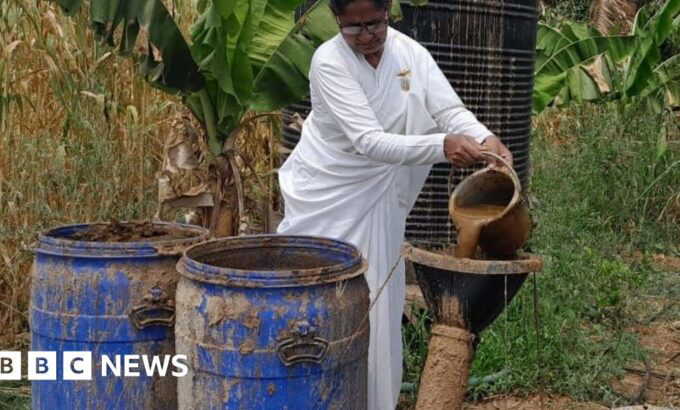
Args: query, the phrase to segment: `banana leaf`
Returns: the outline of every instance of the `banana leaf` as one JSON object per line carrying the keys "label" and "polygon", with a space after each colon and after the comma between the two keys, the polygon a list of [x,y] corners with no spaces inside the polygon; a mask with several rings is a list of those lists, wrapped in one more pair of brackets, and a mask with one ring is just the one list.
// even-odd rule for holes
{"label": "banana leaf", "polygon": [[567,83],[572,99],[577,102],[591,101],[600,98],[602,94],[596,82],[590,74],[583,67],[579,66],[569,71],[567,78]]}
{"label": "banana leaf", "polygon": [[534,82],[534,91],[532,96],[533,100],[533,111],[537,114],[543,111],[560,93],[564,86],[567,75],[567,71],[551,75],[546,75],[536,76]]}
{"label": "banana leaf", "polygon": [[651,15],[651,9],[649,5],[642,8],[637,15],[634,30],[634,36],[639,40],[626,67],[625,72],[623,95],[627,98],[643,94],[646,88],[654,85],[650,82],[654,77],[653,70],[661,61],[660,47],[670,34],[677,23],[677,18],[680,13],[680,0],[668,0],[656,14]]}
{"label": "banana leaf", "polygon": [[247,53],[248,46],[258,26],[264,12],[265,0],[244,1],[230,0],[217,0],[206,10],[192,29],[193,52],[202,70],[215,79],[222,91],[236,100],[238,104],[243,105],[251,91],[250,86],[252,82],[252,68]]}
{"label": "banana leaf", "polygon": [[635,39],[631,36],[603,36],[601,37],[593,37],[571,43],[557,52],[536,71],[536,75],[546,75],[559,73],[584,62],[600,54],[606,52],[612,57],[614,61],[619,61],[624,58],[632,52],[631,47]]}
{"label": "banana leaf", "polygon": [[[595,57],[606,52],[616,61],[623,59],[630,51],[635,38],[629,36],[604,36],[600,37],[593,37],[571,43],[560,50],[539,67],[535,74],[535,80],[533,104],[535,113],[539,113],[548,106],[567,84],[568,73],[571,69],[588,63]],[[577,73],[572,81],[584,80],[583,74]]]}
{"label": "banana leaf", "polygon": [[[137,41],[141,30],[148,31],[148,43],[157,49],[161,56],[161,61],[156,61],[153,56],[153,50],[148,46],[146,53],[139,59],[142,63],[142,70],[151,84],[172,93],[189,93],[203,89],[204,81],[192,57],[189,47],[168,11],[160,0],[89,0],[90,16],[93,27],[98,36],[112,45],[119,43],[121,54],[131,54]],[[77,12],[82,5],[81,0],[56,0],[64,12],[71,15]],[[114,38],[117,28],[123,26],[118,41]]]}
{"label": "banana leaf", "polygon": [[633,23],[632,34],[635,36],[641,34],[644,30],[654,14],[650,4],[646,4],[638,10]]}
{"label": "banana leaf", "polygon": [[654,35],[656,43],[660,45],[666,40],[673,30],[673,22],[680,12],[680,1],[676,0],[668,0],[662,8],[652,19],[649,23],[651,30],[650,30]]}
{"label": "banana leaf", "polygon": [[312,56],[317,46],[336,34],[338,29],[333,15],[328,5],[328,0],[319,0],[311,6],[301,17],[296,24],[290,26],[279,23],[284,20],[267,20],[267,16],[275,16],[274,12],[265,15],[263,23],[267,23],[271,30],[264,30],[254,38],[250,56],[259,70],[254,81],[254,93],[250,108],[256,111],[270,111],[301,100],[308,95],[309,90],[308,81],[308,74]]}
{"label": "banana leaf", "polygon": [[558,51],[572,42],[569,38],[556,29],[547,25],[539,23],[538,25],[536,51],[536,66],[539,67],[544,63]]}
{"label": "banana leaf", "polygon": [[[256,74],[253,82],[254,94],[248,108],[257,111],[271,111],[301,100],[309,94],[308,75],[313,54],[318,46],[338,33],[336,21],[330,9],[328,0],[320,0],[308,5],[306,11],[294,25],[280,16],[290,11],[290,3],[287,7],[282,7],[276,2],[270,1],[267,6],[267,11],[262,21],[262,26],[253,39],[249,53]],[[401,10],[398,1],[393,1],[390,13],[391,20],[400,20]]]}
{"label": "banana leaf", "polygon": [[[327,0],[313,3],[297,24],[293,20],[295,8],[301,4],[302,0],[255,0],[248,2],[240,0],[220,0],[213,5],[192,29],[196,57],[207,77],[214,78],[223,93],[228,94],[231,98],[221,98],[215,110],[220,124],[235,124],[236,117],[240,118],[245,110],[270,111],[300,100],[308,94],[308,71],[312,56],[317,46],[338,31]],[[239,13],[243,4],[248,6],[246,14]],[[224,116],[232,116],[233,120],[225,119]],[[211,101],[217,97],[211,94]]]}
{"label": "banana leaf", "polygon": [[673,96],[673,84],[680,81],[680,55],[676,55],[671,57],[655,68],[653,72],[653,85],[644,90],[641,94],[642,97],[652,94],[661,89],[669,88],[670,96]]}
{"label": "banana leaf", "polygon": [[[216,125],[215,136],[209,139],[212,152],[219,153],[221,145],[239,126],[244,115],[249,111],[272,111],[300,100],[308,94],[309,86],[307,77],[312,56],[317,46],[338,31],[327,0],[319,1],[310,5],[308,10],[296,24],[293,19],[296,8],[303,0],[231,0],[235,5],[221,0],[207,9],[192,29],[193,51],[207,82],[206,90],[202,93],[186,97],[185,102],[202,122],[207,123],[212,120]],[[245,3],[247,14],[242,12]]]}
{"label": "banana leaf", "polygon": [[680,107],[680,80],[667,83],[665,89],[665,95],[667,102],[668,106],[673,107]]}
{"label": "banana leaf", "polygon": [[560,32],[572,42],[576,41],[583,40],[594,37],[600,37],[604,35],[598,31],[598,30],[584,23],[572,22],[567,22],[562,25]]}
{"label": "banana leaf", "polygon": [[615,76],[613,74],[615,67],[610,58],[605,53],[595,58],[592,63],[584,66],[583,67],[595,82],[601,94],[605,94],[615,90],[614,80]]}

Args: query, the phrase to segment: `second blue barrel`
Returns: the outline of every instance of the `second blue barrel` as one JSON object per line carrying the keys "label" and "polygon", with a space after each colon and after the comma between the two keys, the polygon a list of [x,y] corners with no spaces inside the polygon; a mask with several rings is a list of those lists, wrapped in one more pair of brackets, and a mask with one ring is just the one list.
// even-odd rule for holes
{"label": "second blue barrel", "polygon": [[193,246],[187,250],[178,264],[178,270],[182,276],[177,289],[176,352],[188,356],[189,374],[178,380],[179,409],[228,409],[232,410],[287,409],[293,410],[318,409],[367,409],[367,362],[369,335],[367,315],[369,308],[369,291],[363,275],[366,265],[357,249],[343,242],[323,238],[299,236],[259,235],[218,239]]}

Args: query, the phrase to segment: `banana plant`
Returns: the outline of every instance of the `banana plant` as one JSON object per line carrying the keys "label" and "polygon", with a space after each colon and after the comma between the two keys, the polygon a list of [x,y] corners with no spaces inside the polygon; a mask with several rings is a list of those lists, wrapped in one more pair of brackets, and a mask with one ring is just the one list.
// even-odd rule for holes
{"label": "banana plant", "polygon": [[317,1],[296,24],[293,20],[295,8],[300,5],[300,0],[233,0],[228,1],[216,1],[207,8],[193,27],[192,34],[194,56],[207,82],[204,93],[199,93],[188,97],[186,102],[203,123],[210,124],[214,116],[215,131],[208,129],[212,152],[221,152],[224,142],[230,141],[230,135],[237,127],[247,111],[263,112],[271,111],[300,100],[309,92],[307,75],[312,54],[317,46],[337,32],[334,20],[326,1]]}
{"label": "banana plant", "polygon": [[669,0],[654,14],[650,5],[641,8],[637,13],[631,34],[609,36],[603,35],[594,28],[578,23],[565,23],[557,27],[539,25],[537,48],[537,68],[535,72],[534,112],[539,113],[551,104],[560,105],[575,101],[591,101],[601,99],[628,101],[637,98],[644,98],[658,110],[665,106],[676,104],[680,101],[680,56],[674,56],[664,61],[659,50],[662,44],[674,30],[680,29],[680,0]]}
{"label": "banana plant", "polygon": [[[179,194],[171,178],[182,170],[193,170],[199,167],[191,138],[175,140],[167,150],[164,171],[159,181],[161,203],[185,207],[199,206],[212,211],[202,222],[218,236],[234,235],[233,224],[219,224],[224,218],[239,221],[239,215],[244,215],[244,195],[237,154],[234,145],[235,137],[244,125],[247,114],[251,112],[268,113],[305,98],[309,91],[307,74],[313,53],[317,46],[337,33],[337,28],[327,0],[306,2],[306,11],[299,20],[294,20],[295,11],[305,0],[216,0],[200,2],[201,14],[190,31],[191,42],[187,41],[161,0],[56,0],[66,13],[75,15],[84,3],[89,3],[90,22],[97,37],[111,46],[117,46],[121,54],[133,56],[139,62],[140,72],[152,85],[172,94],[178,94],[202,125],[209,153],[206,168],[209,176]],[[147,39],[146,51],[135,55],[136,46],[142,37]],[[233,198],[238,198],[238,214],[234,213]]]}

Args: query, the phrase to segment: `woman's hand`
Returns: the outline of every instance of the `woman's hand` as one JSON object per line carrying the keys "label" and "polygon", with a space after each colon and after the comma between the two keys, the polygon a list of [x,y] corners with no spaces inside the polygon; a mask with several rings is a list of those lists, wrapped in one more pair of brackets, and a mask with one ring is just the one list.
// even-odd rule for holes
{"label": "woman's hand", "polygon": [[[510,166],[514,165],[513,164],[513,158],[512,154],[509,150],[501,141],[496,135],[491,135],[486,138],[482,144],[482,149],[487,151],[492,152],[498,155],[507,161]],[[503,167],[503,163],[498,163],[498,161],[490,161],[490,164],[494,165],[497,167]]]}
{"label": "woman's hand", "polygon": [[470,137],[462,134],[447,134],[444,140],[444,153],[447,159],[452,162],[454,166],[463,168],[464,167],[468,167],[486,158],[482,156],[483,146]]}

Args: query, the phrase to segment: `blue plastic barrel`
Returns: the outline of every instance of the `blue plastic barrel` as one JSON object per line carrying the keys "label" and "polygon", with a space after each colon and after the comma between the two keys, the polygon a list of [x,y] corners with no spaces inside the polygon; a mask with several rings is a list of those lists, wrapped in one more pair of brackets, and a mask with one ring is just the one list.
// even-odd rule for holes
{"label": "blue plastic barrel", "polygon": [[367,408],[367,361],[369,337],[368,319],[369,291],[363,275],[366,265],[357,249],[349,244],[329,239],[299,236],[260,235],[219,239],[191,246],[177,265],[182,278],[177,288],[176,352],[188,355],[189,375],[178,380],[179,408],[183,410],[206,409],[260,410],[351,409],[361,410]]}
{"label": "blue plastic barrel", "polygon": [[[168,372],[165,377],[159,375],[147,376],[141,359],[137,368],[129,368],[134,372],[141,372],[141,377],[123,377],[124,355],[139,355],[158,356],[159,360],[174,353],[174,294],[178,277],[176,265],[182,250],[191,244],[207,239],[207,231],[201,228],[185,225],[154,223],[153,227],[158,236],[132,242],[100,242],[74,239],[84,232],[105,224],[74,225],[59,227],[40,235],[36,250],[32,279],[30,317],[32,342],[30,350],[56,352],[56,380],[32,381],[32,409],[160,409],[176,409],[176,379]],[[64,380],[64,352],[91,352],[92,371],[90,380]],[[121,360],[119,377],[108,371],[106,376],[102,376],[102,358],[105,354],[111,361]],[[83,372],[85,362],[77,360],[71,368]]]}

